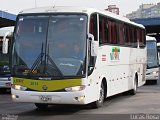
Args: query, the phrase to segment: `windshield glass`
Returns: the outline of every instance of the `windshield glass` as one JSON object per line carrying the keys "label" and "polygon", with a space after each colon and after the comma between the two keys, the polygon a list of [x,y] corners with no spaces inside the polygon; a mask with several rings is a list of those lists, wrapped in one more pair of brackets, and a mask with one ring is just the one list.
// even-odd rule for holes
{"label": "windshield glass", "polygon": [[156,42],[154,41],[147,41],[147,68],[149,68],[158,67],[158,63],[157,52]]}
{"label": "windshield glass", "polygon": [[84,67],[85,63],[86,45],[86,31],[87,17],[84,15],[70,15],[47,15],[41,16],[43,15],[33,16],[20,16],[18,20],[16,31],[14,35],[13,51],[12,56],[12,60],[13,74],[15,75],[26,76],[49,77],[47,76],[54,77],[68,77],[70,76],[75,77],[84,75],[85,71]]}
{"label": "windshield glass", "polygon": [[3,76],[10,76],[10,72],[9,63],[9,53],[5,54],[2,53],[2,39],[0,42],[0,75]]}

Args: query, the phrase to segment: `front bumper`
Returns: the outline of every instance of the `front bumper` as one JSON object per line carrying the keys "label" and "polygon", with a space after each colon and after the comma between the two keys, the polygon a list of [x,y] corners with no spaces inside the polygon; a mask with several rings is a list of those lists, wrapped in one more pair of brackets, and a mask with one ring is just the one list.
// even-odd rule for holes
{"label": "front bumper", "polygon": [[54,104],[87,104],[85,98],[84,92],[83,91],[73,92],[42,92],[28,91],[24,91],[16,90],[12,88],[11,87],[12,98],[14,102],[26,102],[37,103]]}
{"label": "front bumper", "polygon": [[157,80],[155,81],[159,80],[159,75],[157,73],[156,75],[150,74],[151,75],[146,75],[146,80]]}

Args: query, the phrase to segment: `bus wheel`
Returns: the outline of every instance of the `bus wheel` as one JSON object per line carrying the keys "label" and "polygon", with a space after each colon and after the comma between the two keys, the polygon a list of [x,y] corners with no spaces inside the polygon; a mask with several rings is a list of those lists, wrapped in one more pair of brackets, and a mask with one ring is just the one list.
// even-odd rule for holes
{"label": "bus wheel", "polygon": [[105,84],[101,83],[100,94],[100,96],[99,100],[96,101],[91,104],[91,105],[93,108],[97,108],[102,107],[104,103],[104,100],[105,96],[104,98],[105,93],[104,89],[104,85]]}
{"label": "bus wheel", "polygon": [[39,109],[46,109],[48,106],[48,104],[35,103],[35,106]]}
{"label": "bus wheel", "polygon": [[138,80],[136,76],[135,78],[134,83],[134,87],[131,91],[130,89],[130,94],[133,95],[135,95],[137,91],[138,84]]}

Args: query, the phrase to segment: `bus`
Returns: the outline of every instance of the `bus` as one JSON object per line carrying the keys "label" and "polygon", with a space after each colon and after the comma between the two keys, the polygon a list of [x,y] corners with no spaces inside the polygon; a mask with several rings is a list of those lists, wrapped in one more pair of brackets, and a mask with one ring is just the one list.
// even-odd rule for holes
{"label": "bus", "polygon": [[0,28],[0,87],[1,91],[3,89],[10,88],[11,83],[10,79],[11,73],[10,75],[9,60],[9,52],[6,53],[8,54],[4,54],[2,49],[3,47],[2,48],[3,44],[3,40],[7,40],[8,38],[9,42],[9,47],[10,45],[10,41],[11,39],[10,32],[13,32],[14,27],[12,26],[10,27],[6,27]]}
{"label": "bus", "polygon": [[158,55],[157,46],[157,42],[155,38],[155,37],[146,36],[146,40],[147,52],[147,65],[146,78],[147,82],[148,80],[150,81],[154,81],[152,82],[157,83],[157,79],[158,81],[160,76],[159,73],[159,62]]}
{"label": "bus", "polygon": [[[105,98],[127,91],[131,94],[136,94],[137,88],[145,83],[146,67],[146,47],[145,30],[144,26],[135,23],[126,18],[118,16],[112,13],[105,11],[100,11],[93,8],[81,7],[57,7],[42,7],[25,10],[19,13],[17,17],[15,29],[12,42],[11,67],[12,83],[11,87],[12,99],[16,102],[27,102],[34,103],[38,109],[45,108],[50,104],[69,104],[84,105],[88,104],[96,108],[103,106]],[[81,53],[81,57],[73,57],[74,44],[78,44]]]}

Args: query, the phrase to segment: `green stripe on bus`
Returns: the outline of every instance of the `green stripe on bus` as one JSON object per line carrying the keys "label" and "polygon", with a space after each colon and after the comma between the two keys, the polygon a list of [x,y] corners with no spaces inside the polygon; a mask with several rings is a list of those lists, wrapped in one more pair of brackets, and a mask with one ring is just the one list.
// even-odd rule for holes
{"label": "green stripe on bus", "polygon": [[26,87],[33,90],[40,91],[54,91],[61,90],[68,87],[79,86],[81,85],[81,79],[72,79],[56,80],[38,80],[30,79],[22,78],[18,78],[14,77],[13,80],[13,84],[16,85],[20,85],[24,87]]}

